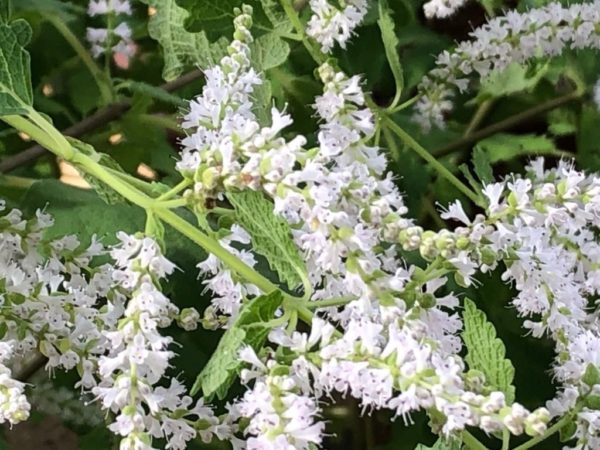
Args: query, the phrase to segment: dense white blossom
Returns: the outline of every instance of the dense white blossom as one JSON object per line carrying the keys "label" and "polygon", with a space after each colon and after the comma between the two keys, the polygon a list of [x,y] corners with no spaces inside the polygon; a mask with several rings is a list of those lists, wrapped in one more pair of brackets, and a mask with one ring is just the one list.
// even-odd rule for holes
{"label": "dense white blossom", "polygon": [[427,18],[446,18],[451,16],[455,14],[468,0],[430,0],[423,5],[423,9],[424,13]]}
{"label": "dense white blossom", "polygon": [[360,25],[366,14],[368,9],[367,0],[339,0],[339,7],[332,4],[335,0],[310,0],[309,5],[313,13],[308,23],[306,31],[308,35],[316,40],[321,46],[321,50],[326,53],[330,53],[336,42],[344,49],[348,41],[352,36],[355,28]]}
{"label": "dense white blossom", "polygon": [[484,79],[493,73],[501,72],[513,63],[521,64],[537,58],[558,56],[568,49],[577,50],[587,48],[600,49],[600,2],[595,1],[590,3],[578,3],[566,6],[554,2],[538,9],[533,9],[523,13],[509,11],[503,16],[497,17],[470,33],[471,40],[463,41],[455,50],[442,52],[437,58],[436,67],[425,76],[419,86],[419,99],[415,107],[415,119],[426,131],[434,125],[444,127],[446,116],[453,108],[452,99],[456,90],[463,93],[469,89],[470,79],[474,76]]}

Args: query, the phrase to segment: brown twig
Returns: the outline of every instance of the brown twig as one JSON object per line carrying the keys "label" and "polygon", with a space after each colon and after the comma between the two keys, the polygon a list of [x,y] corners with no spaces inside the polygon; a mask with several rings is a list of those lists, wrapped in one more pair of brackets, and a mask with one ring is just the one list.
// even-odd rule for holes
{"label": "brown twig", "polygon": [[565,95],[548,101],[531,108],[519,114],[514,115],[506,119],[489,126],[473,132],[439,149],[433,151],[432,153],[436,158],[445,156],[463,147],[471,144],[499,132],[507,130],[533,118],[541,114],[552,110],[577,99],[581,98],[581,93],[577,91]]}
{"label": "brown twig", "polygon": [[[131,100],[123,100],[100,110],[63,131],[63,134],[73,137],[80,137],[103,126],[108,123],[122,117],[131,107]],[[46,153],[45,149],[38,144],[19,153],[0,161],[0,173],[7,173],[38,158]],[[160,88],[168,92],[173,92],[187,85],[203,76],[203,72],[199,69],[188,73],[170,82],[161,85]]]}

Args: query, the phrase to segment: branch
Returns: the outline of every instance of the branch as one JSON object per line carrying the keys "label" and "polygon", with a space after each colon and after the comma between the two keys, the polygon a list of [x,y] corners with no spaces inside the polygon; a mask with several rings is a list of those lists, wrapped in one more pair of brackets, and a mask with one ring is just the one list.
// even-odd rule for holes
{"label": "branch", "polygon": [[[100,110],[63,131],[63,135],[74,137],[80,137],[105,125],[110,122],[118,119],[124,115],[131,107],[131,100],[123,100]],[[47,152],[41,145],[36,145],[19,153],[0,161],[0,173],[7,173],[40,157]],[[159,87],[167,92],[173,92],[187,85],[203,76],[203,72],[199,69],[188,73],[175,80],[162,85]]]}
{"label": "branch", "polygon": [[502,131],[509,129],[533,118],[541,114],[549,111],[575,100],[581,98],[581,92],[576,91],[540,104],[520,113],[482,129],[471,133],[457,140],[442,148],[433,151],[432,154],[437,158],[447,155],[465,146]]}

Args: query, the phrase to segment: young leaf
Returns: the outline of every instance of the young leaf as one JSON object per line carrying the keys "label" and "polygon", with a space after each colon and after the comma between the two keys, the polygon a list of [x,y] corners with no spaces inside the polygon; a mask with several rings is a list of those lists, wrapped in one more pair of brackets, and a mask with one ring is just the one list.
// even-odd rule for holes
{"label": "young leaf", "polygon": [[489,387],[504,392],[507,403],[513,403],[515,396],[515,388],[512,384],[514,376],[514,368],[510,360],[506,359],[504,343],[497,337],[493,324],[488,321],[484,313],[478,309],[473,301],[465,299],[463,316],[464,326],[462,336],[467,349],[466,361],[470,369],[478,370],[484,374]]}
{"label": "young leaf", "polygon": [[235,379],[243,363],[239,358],[238,353],[244,345],[251,345],[257,352],[261,348],[270,330],[268,327],[248,326],[267,322],[273,319],[275,313],[282,301],[282,295],[280,291],[255,298],[243,306],[237,319],[224,334],[211,358],[199,374],[190,392],[194,395],[201,389],[205,398],[210,398],[216,394],[221,400],[225,397],[229,388]]}
{"label": "young leaf", "polygon": [[164,103],[170,104],[182,108],[187,106],[188,102],[176,95],[170,93],[161,88],[144,82],[134,81],[130,81],[128,80],[121,85],[122,87],[127,89],[136,94],[140,94],[154,99]]}
{"label": "young leaf", "polygon": [[378,24],[380,29],[385,51],[389,65],[395,80],[396,93],[394,100],[395,104],[399,100],[404,86],[404,78],[403,71],[398,52],[399,41],[396,35],[394,21],[391,15],[391,11],[386,0],[379,0],[379,17]]}
{"label": "young leaf", "polygon": [[32,106],[33,98],[31,83],[30,64],[29,54],[24,48],[31,38],[31,28],[23,19],[9,22],[9,1],[0,1],[0,115],[10,115],[25,114],[28,106]]}
{"label": "young leaf", "polygon": [[289,289],[294,289],[302,283],[301,274],[305,274],[306,270],[298,249],[292,240],[290,227],[286,221],[274,215],[272,203],[260,193],[252,191],[246,191],[237,193],[231,193],[226,196],[235,208],[237,221],[251,236],[254,250],[265,257],[269,263],[272,270],[276,271],[281,281],[286,283]]}
{"label": "young leaf", "polygon": [[227,42],[224,37],[211,44],[203,31],[195,33],[188,32],[184,27],[184,23],[189,14],[185,9],[177,5],[175,0],[141,0],[146,4],[155,8],[156,12],[149,20],[148,28],[150,36],[161,44],[163,51],[164,63],[163,78],[168,81],[172,80],[179,76],[189,67],[194,66],[206,67],[216,64],[222,55],[226,53]]}
{"label": "young leaf", "polygon": [[443,439],[439,438],[432,447],[428,447],[423,444],[419,444],[414,450],[460,450],[462,446],[461,446],[460,442],[455,440],[451,441],[444,441]]}
{"label": "young leaf", "polygon": [[490,160],[488,155],[485,151],[478,147],[474,149],[472,159],[474,170],[476,174],[483,183],[484,185],[493,182],[493,172]]}

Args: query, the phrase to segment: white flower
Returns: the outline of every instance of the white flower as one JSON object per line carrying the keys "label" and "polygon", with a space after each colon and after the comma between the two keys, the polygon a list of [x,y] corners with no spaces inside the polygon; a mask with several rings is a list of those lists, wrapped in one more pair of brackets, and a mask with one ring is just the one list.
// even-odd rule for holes
{"label": "white flower", "polygon": [[306,32],[311,37],[318,41],[321,45],[321,50],[326,53],[330,53],[336,41],[344,49],[354,30],[362,21],[367,12],[367,0],[347,0],[344,7],[341,10],[334,6],[327,0],[310,0],[309,4],[313,14],[308,23]]}

